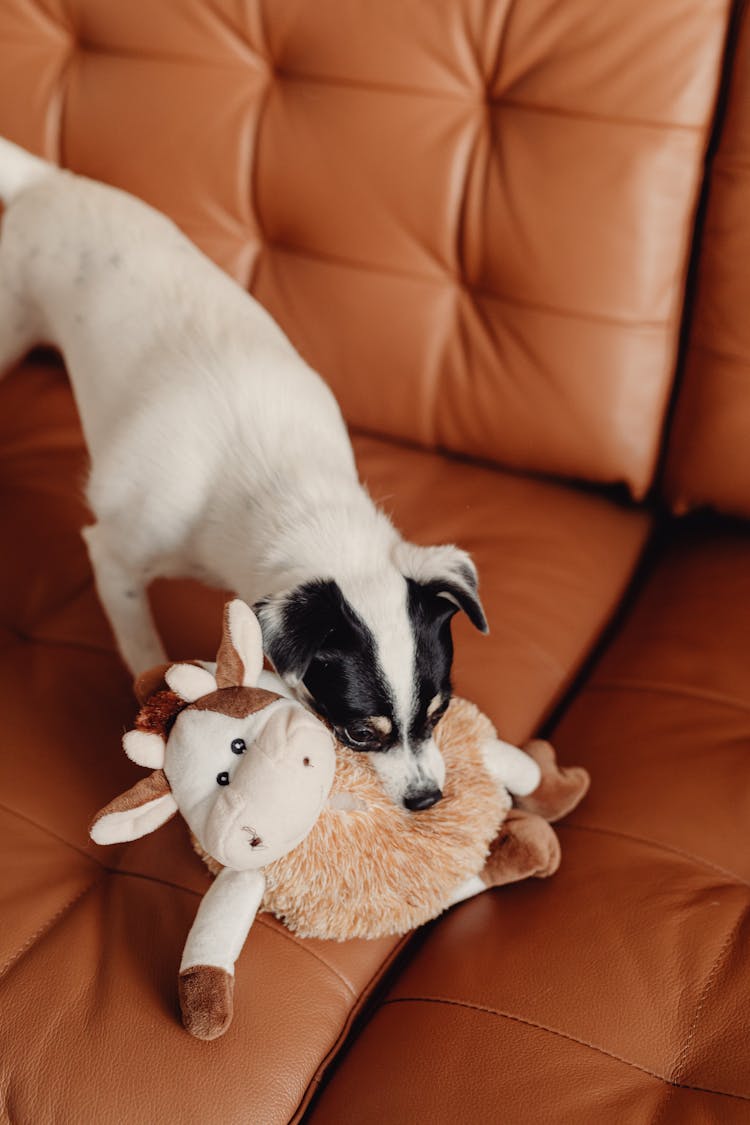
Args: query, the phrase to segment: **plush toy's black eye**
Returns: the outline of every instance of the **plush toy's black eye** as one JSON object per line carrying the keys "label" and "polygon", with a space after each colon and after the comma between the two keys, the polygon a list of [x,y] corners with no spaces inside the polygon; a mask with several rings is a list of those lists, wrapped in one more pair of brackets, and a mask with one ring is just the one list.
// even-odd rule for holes
{"label": "plush toy's black eye", "polygon": [[221,786],[225,786],[229,784],[229,773],[226,771],[222,771],[217,775],[216,779],[217,783]]}
{"label": "plush toy's black eye", "polygon": [[239,755],[245,752],[246,744],[244,740],[240,738],[232,740],[231,747],[232,753]]}

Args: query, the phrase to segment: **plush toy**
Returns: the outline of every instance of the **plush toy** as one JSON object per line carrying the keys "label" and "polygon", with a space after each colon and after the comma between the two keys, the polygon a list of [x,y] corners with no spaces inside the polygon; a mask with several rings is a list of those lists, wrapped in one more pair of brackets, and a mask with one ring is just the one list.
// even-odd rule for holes
{"label": "plush toy", "polygon": [[550,744],[535,741],[524,752],[497,739],[492,723],[467,701],[455,699],[435,731],[447,768],[443,799],[429,810],[413,813],[395,806],[386,796],[365,756],[338,745],[325,725],[285,693],[282,682],[263,670],[262,642],[257,620],[245,604],[236,599],[225,607],[223,633],[214,674],[204,666],[183,663],[149,673],[135,685],[142,706],[134,729],[124,736],[123,745],[130,759],[155,771],[99,812],[90,829],[93,840],[103,844],[132,840],[153,831],[179,811],[187,822],[196,848],[216,877],[203,899],[185,945],[178,979],[184,1027],[199,1038],[212,1039],[224,1033],[232,1019],[234,966],[258,909],[271,910],[299,935],[339,939],[403,933],[432,918],[451,905],[490,887],[534,875],[549,875],[559,866],[559,842],[549,823],[574,808],[589,786],[585,770],[558,770]]}

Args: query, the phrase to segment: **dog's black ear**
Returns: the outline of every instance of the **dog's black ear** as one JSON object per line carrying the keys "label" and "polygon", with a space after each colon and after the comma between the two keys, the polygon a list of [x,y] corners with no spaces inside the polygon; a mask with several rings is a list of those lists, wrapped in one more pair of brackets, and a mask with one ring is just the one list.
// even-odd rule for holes
{"label": "dog's black ear", "polygon": [[347,603],[337,583],[332,580],[314,580],[300,585],[288,591],[262,599],[253,606],[261,627],[264,649],[280,676],[301,682],[314,656],[326,650],[339,650],[345,647],[352,631]]}
{"label": "dog's black ear", "polygon": [[478,592],[478,578],[476,568],[468,553],[452,545],[432,547],[422,547],[403,542],[397,546],[397,563],[405,577],[415,582],[428,593],[453,605],[455,610],[460,609],[465,612],[474,626],[483,633],[488,634],[489,628]]}

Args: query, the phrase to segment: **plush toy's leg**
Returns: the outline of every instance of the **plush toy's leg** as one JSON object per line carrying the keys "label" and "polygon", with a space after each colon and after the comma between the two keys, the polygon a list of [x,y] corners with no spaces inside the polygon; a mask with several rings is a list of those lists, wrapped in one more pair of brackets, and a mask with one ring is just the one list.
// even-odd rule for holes
{"label": "plush toy's leg", "polygon": [[589,787],[590,779],[587,771],[580,767],[561,768],[557,763],[554,749],[548,742],[541,740],[532,740],[525,748],[525,752],[537,762],[541,772],[541,779],[539,785],[530,795],[519,798],[516,802],[520,808],[542,817],[549,822],[555,822],[571,812],[583,798]]}
{"label": "plush toy's leg", "polygon": [[485,866],[479,876],[485,887],[499,886],[534,876],[545,877],[554,873],[560,864],[560,846],[557,836],[546,820],[518,809],[512,809],[492,844]]}
{"label": "plush toy's leg", "polygon": [[209,1040],[221,1036],[230,1025],[233,1013],[234,967],[263,897],[265,881],[261,871],[236,871],[224,868],[203,898],[186,943],[180,969],[179,992],[183,1023],[188,1032],[201,1039]]}
{"label": "plush toy's leg", "polygon": [[231,1023],[233,1016],[234,977],[221,968],[203,965],[190,968],[180,973],[178,984],[180,1008],[184,1027],[192,1035],[203,1040],[212,1040],[223,1035]]}

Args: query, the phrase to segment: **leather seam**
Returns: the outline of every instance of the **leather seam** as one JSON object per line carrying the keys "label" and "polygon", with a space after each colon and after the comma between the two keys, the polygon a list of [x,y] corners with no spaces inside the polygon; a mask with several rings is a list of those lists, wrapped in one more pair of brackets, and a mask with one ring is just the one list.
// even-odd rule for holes
{"label": "leather seam", "polygon": [[268,912],[264,911],[258,914],[257,920],[258,924],[262,925],[267,929],[282,936],[294,945],[299,950],[311,956],[323,966],[343,984],[347,991],[354,1000],[358,999],[359,993],[340,971],[323,958],[301,942],[297,937],[282,924],[280,929],[262,916]]}
{"label": "leather seam", "polygon": [[688,133],[703,133],[706,129],[706,124],[686,124],[678,122],[645,119],[605,114],[598,114],[588,111],[524,101],[490,93],[485,83],[475,89],[466,86],[459,92],[356,79],[349,77],[308,74],[276,66],[275,74],[282,81],[350,88],[396,96],[404,95],[453,101],[478,110],[489,104],[491,108],[507,108],[520,111],[559,116],[578,121],[587,121],[630,128],[642,128],[665,132]]}
{"label": "leather seam", "polygon": [[[700,1018],[702,1014],[716,978],[743,920],[745,915],[743,910],[738,916],[725,938],[708,975],[698,1000],[693,1018],[683,1045],[671,1069],[674,1076],[670,1081],[675,1085],[680,1084],[679,1080],[686,1067],[689,1052],[700,1022]],[[663,1113],[659,1113],[653,1125],[661,1118]]]}
{"label": "leather seam", "polygon": [[44,835],[54,840],[87,860],[101,870],[108,870],[106,866],[81,847],[59,835],[52,829],[42,824],[20,811],[0,802],[0,810],[25,822]]}
{"label": "leather seam", "polygon": [[99,874],[65,903],[34,932],[0,967],[0,981],[8,973],[37,942],[53,929],[56,924],[65,915],[87,894],[102,882],[102,876]]}
{"label": "leather seam", "polygon": [[[74,903],[78,897],[108,876],[118,876],[142,880],[178,891],[185,892],[195,897],[201,897],[205,892],[147,873],[130,871],[126,869],[107,866],[75,845],[65,840],[49,829],[20,812],[0,803],[1,810],[24,821],[45,835],[50,837],[89,861],[98,869],[96,876],[84,890],[67,904],[62,907],[58,914]],[[357,999],[358,992],[348,979],[329,962],[303,944],[286,928],[279,929],[263,917],[263,912],[258,915],[257,922],[291,941],[297,948],[311,956],[338,978],[353,998]],[[23,951],[23,947],[0,967],[0,978],[9,966]],[[43,932],[46,926],[52,924],[58,915],[56,915],[41,927],[39,933]],[[36,935],[32,935],[28,942],[33,941]]]}
{"label": "leather seam", "polygon": [[742,174],[750,173],[750,159],[744,159],[718,151],[713,163],[713,173],[726,171],[731,172],[738,172]]}
{"label": "leather seam", "polygon": [[682,685],[668,681],[644,681],[622,677],[608,677],[588,684],[586,690],[599,691],[619,690],[649,692],[672,695],[680,697],[703,700],[743,711],[750,711],[750,704],[736,697],[713,691]]}
{"label": "leather seam", "polygon": [[[24,645],[38,645],[48,648],[68,648],[73,650],[118,658],[118,654],[114,649],[98,644],[81,641],[40,637],[23,632],[14,626],[0,624],[0,628],[8,632],[10,639],[9,645],[3,646],[3,650],[14,643]],[[63,604],[58,609],[65,609],[67,604]]]}
{"label": "leather seam", "polygon": [[547,116],[561,117],[572,120],[593,123],[620,126],[628,128],[657,130],[665,132],[703,134],[706,130],[706,124],[687,124],[594,113],[583,109],[577,110],[540,103],[526,102],[501,96],[488,98],[491,108],[507,108],[523,112],[535,113]]}
{"label": "leather seam", "polygon": [[587,832],[616,837],[646,845],[657,850],[676,855],[724,876],[731,880],[733,886],[744,888],[750,888],[750,880],[744,878],[732,871],[703,857],[661,841],[616,829],[605,828],[600,826],[569,822],[563,822],[555,825],[555,829],[559,832],[563,830]]}
{"label": "leather seam", "polygon": [[402,951],[411,941],[414,935],[413,930],[400,938],[373,972],[357,997],[340,1029],[335,1041],[319,1064],[298,1104],[297,1108],[288,1125],[295,1125],[302,1120],[308,1108],[320,1089],[325,1077],[346,1044],[352,1027],[378,985],[390,970]]}
{"label": "leather seam", "polygon": [[401,1003],[435,1003],[483,1013],[514,1022],[542,1031],[587,1048],[629,1066],[662,1082],[669,1086],[732,1098],[743,1101],[750,1101],[750,1096],[748,1095],[685,1083],[673,1080],[645,1066],[598,1045],[563,1031],[515,1014],[472,1002],[436,996],[404,996],[389,998],[383,1001],[381,1007]]}
{"label": "leather seam", "polygon": [[518,297],[514,295],[492,292],[478,286],[467,284],[449,272],[441,265],[442,272],[434,276],[397,268],[386,264],[371,262],[365,262],[335,254],[292,245],[280,239],[265,239],[267,250],[354,271],[364,271],[370,274],[383,274],[403,280],[428,285],[452,286],[462,289],[472,297],[496,302],[554,317],[583,321],[620,329],[661,330],[673,324],[673,316],[654,319],[626,318],[581,310],[556,307]]}
{"label": "leather seam", "polygon": [[707,355],[712,358],[732,362],[744,367],[750,366],[750,356],[744,356],[736,352],[726,350],[702,343],[696,340],[691,340],[690,350],[694,352],[697,351]]}

